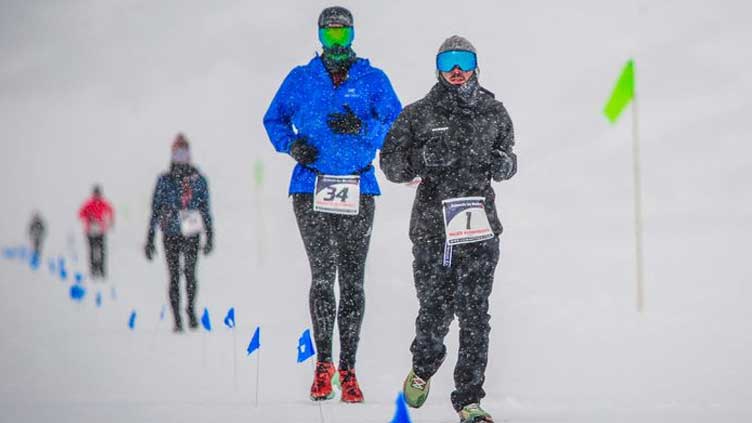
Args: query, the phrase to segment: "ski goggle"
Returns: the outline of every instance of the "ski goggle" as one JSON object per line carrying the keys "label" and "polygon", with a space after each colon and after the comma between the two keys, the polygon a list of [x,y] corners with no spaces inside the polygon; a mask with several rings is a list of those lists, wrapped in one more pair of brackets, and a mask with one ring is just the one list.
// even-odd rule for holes
{"label": "ski goggle", "polygon": [[477,67],[477,58],[475,53],[463,50],[449,50],[441,53],[437,55],[436,62],[437,69],[442,72],[449,72],[456,67],[459,67],[461,70],[466,72],[475,70]]}
{"label": "ski goggle", "polygon": [[324,47],[330,48],[338,45],[344,47],[350,46],[354,38],[354,31],[353,27],[325,27],[323,28],[319,28],[319,39]]}

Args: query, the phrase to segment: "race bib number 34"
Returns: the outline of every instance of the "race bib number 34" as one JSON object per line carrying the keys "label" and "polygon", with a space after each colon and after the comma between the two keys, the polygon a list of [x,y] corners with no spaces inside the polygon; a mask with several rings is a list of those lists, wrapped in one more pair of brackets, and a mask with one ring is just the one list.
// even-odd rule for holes
{"label": "race bib number 34", "polygon": [[359,214],[360,193],[360,177],[356,175],[345,175],[341,176],[329,175],[318,175],[316,181],[314,200],[314,211],[337,214],[351,215],[355,215]]}
{"label": "race bib number 34", "polygon": [[490,226],[484,205],[485,197],[463,197],[444,200],[442,204],[446,235],[446,241],[448,245],[455,245],[482,241],[494,237],[494,233]]}

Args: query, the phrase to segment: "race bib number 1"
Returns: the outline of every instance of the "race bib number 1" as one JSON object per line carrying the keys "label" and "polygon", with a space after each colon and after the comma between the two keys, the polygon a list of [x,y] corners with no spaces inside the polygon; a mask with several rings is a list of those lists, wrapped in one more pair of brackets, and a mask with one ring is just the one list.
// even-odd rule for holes
{"label": "race bib number 1", "polygon": [[188,237],[196,235],[202,232],[204,228],[203,224],[203,220],[201,214],[198,210],[179,210],[180,226],[182,235]]}
{"label": "race bib number 1", "polygon": [[340,176],[330,175],[318,175],[316,181],[314,200],[314,211],[337,214],[352,215],[359,215],[360,191],[360,177],[356,175],[344,175]]}
{"label": "race bib number 1", "polygon": [[485,197],[463,197],[461,198],[455,198],[442,201],[443,212],[445,227],[446,241],[449,246],[486,240],[494,237],[494,233],[490,226],[484,205]]}

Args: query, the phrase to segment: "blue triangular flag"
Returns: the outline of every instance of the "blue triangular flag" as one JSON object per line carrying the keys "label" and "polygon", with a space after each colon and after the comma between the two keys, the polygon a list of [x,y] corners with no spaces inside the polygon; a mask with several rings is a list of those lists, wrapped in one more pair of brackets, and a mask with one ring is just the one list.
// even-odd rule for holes
{"label": "blue triangular flag", "polygon": [[235,311],[234,307],[231,307],[228,311],[226,316],[224,319],[224,323],[227,327],[231,329],[235,327]]}
{"label": "blue triangular flag", "polygon": [[77,271],[74,275],[75,283],[78,284],[82,283],[83,277],[82,273],[78,272]]}
{"label": "blue triangular flag", "polygon": [[255,351],[260,348],[260,327],[257,327],[251,340],[247,348],[247,355],[251,354]]}
{"label": "blue triangular flag", "polygon": [[38,253],[34,252],[31,257],[29,264],[30,268],[35,271],[39,269],[40,263],[40,257]]}
{"label": "blue triangular flag", "polygon": [[67,279],[67,272],[65,268],[65,261],[63,257],[60,257],[58,261],[58,265],[59,275],[60,277],[63,281]]}
{"label": "blue triangular flag", "polygon": [[128,323],[128,326],[132,331],[135,327],[136,315],[136,311],[134,310],[133,310],[130,315]]}
{"label": "blue triangular flag", "polygon": [[102,297],[101,292],[97,292],[96,296],[95,301],[97,307],[101,307],[102,301]]}
{"label": "blue triangular flag", "polygon": [[166,312],[166,305],[162,305],[162,307],[160,313],[160,320],[164,320]]}
{"label": "blue triangular flag", "polygon": [[402,392],[400,392],[397,397],[396,402],[396,409],[395,414],[393,418],[390,423],[411,423],[411,420],[404,397]]}
{"label": "blue triangular flag", "polygon": [[310,334],[310,330],[306,329],[303,333],[299,339],[298,346],[298,353],[297,362],[300,363],[315,355],[315,351],[313,343]]}
{"label": "blue triangular flag", "polygon": [[201,318],[201,322],[203,326],[207,331],[211,331],[211,323],[208,308],[205,307],[204,310],[203,314]]}
{"label": "blue triangular flag", "polygon": [[85,295],[85,290],[82,285],[78,284],[73,284],[70,288],[70,298],[76,301],[81,301]]}

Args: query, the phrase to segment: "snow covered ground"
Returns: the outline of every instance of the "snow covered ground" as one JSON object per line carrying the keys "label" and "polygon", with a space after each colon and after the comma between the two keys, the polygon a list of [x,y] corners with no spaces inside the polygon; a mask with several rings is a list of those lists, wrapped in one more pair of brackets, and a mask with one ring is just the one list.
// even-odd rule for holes
{"label": "snow covered ground", "polygon": [[[17,2],[3,1],[0,31],[0,248],[20,244],[32,209],[41,210],[51,230],[45,252],[67,257],[73,269],[83,270],[84,245],[74,214],[95,181],[116,206],[117,226],[109,241],[111,278],[103,286],[84,280],[88,293],[81,304],[68,299],[69,285],[42,268],[35,273],[17,260],[0,260],[0,422],[165,422],[234,421],[257,422],[385,422],[392,418],[395,397],[410,363],[409,347],[416,310],[407,227],[413,189],[382,181],[367,272],[367,308],[357,370],[367,401],[363,405],[313,404],[307,399],[312,363],[295,364],[297,338],[308,325],[308,267],[286,192],[292,160],[273,152],[260,120],[281,79],[293,66],[306,62],[317,48],[314,19],[329,2],[276,2],[126,1]],[[386,71],[403,103],[415,102],[432,86],[434,51],[453,32],[467,36],[478,48],[482,83],[507,105],[516,127],[520,171],[514,180],[496,186],[505,231],[492,301],[492,341],[484,404],[499,420],[539,422],[740,422],[752,420],[752,295],[748,245],[752,229],[750,91],[750,3],[687,1],[437,2],[341,2],[356,15],[356,51]],[[180,129],[191,139],[194,159],[209,178],[216,226],[216,251],[199,262],[199,305],[209,307],[215,330],[174,336],[159,314],[166,301],[166,270],[161,256],[151,264],[142,255],[150,194],[157,174],[168,166],[170,138]],[[623,63],[634,56],[640,100],[645,218],[645,312],[635,312],[630,115],[611,127],[600,112]],[[448,399],[457,343],[456,326],[447,339],[451,355],[433,382],[431,398],[424,409],[412,412],[413,422],[455,422]],[[262,326],[261,356],[244,357],[245,348],[256,325]],[[220,321],[231,305],[237,312],[236,340]],[[254,163],[264,164],[265,180],[259,189],[254,184]],[[259,407],[255,403],[256,367],[260,362]],[[130,311],[137,310],[136,330],[126,328]],[[95,292],[102,291],[102,307],[94,305]],[[233,346],[237,354],[235,384]]]}

